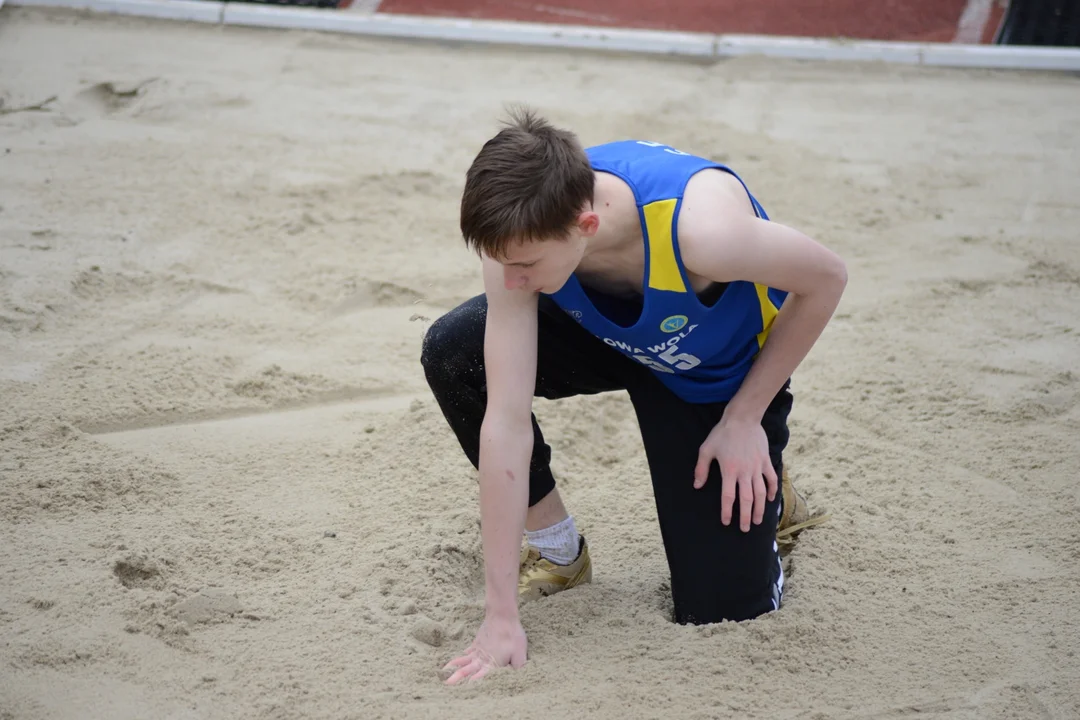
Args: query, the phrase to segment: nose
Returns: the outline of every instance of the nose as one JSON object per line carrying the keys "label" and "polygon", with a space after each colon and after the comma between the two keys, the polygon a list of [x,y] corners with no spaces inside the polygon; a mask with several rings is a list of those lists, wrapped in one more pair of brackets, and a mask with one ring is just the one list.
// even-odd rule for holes
{"label": "nose", "polygon": [[526,275],[518,270],[511,268],[504,268],[504,284],[507,290],[511,290],[524,287],[527,281]]}

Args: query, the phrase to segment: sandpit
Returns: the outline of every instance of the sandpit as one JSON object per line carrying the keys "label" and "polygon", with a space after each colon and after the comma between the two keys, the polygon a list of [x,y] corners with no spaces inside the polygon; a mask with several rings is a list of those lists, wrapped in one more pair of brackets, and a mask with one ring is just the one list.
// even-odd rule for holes
{"label": "sandpit", "polygon": [[[801,718],[1071,718],[1080,716],[1080,401],[1080,77],[740,59],[711,65],[656,59],[404,43],[299,32],[244,30],[6,7],[0,13],[0,93],[6,109],[52,101],[0,121],[0,718]],[[480,290],[479,263],[458,239],[456,209],[465,168],[509,102],[528,102],[590,143],[625,137],[653,139],[731,163],[776,220],[801,228],[845,256],[852,280],[835,319],[794,379],[793,439],[786,459],[812,506],[833,519],[803,535],[789,557],[785,607],[750,623],[685,628],[670,623],[666,570],[643,453],[625,394],[537,403],[563,496],[594,550],[594,583],[524,607],[530,662],[467,687],[445,688],[438,669],[469,641],[482,616],[482,573],[475,477],[428,392],[419,361],[420,338],[432,319]]]}

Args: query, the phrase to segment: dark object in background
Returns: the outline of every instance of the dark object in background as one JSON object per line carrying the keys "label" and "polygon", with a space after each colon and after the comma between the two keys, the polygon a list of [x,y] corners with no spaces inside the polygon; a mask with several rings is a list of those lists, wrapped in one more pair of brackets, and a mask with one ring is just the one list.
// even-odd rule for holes
{"label": "dark object in background", "polygon": [[349,0],[341,1],[343,0],[225,0],[228,2],[244,2],[250,4],[257,4],[320,8],[343,8],[348,6]]}
{"label": "dark object in background", "polygon": [[1080,47],[1080,0],[1011,0],[994,42],[998,44],[1013,45],[1072,47]]}

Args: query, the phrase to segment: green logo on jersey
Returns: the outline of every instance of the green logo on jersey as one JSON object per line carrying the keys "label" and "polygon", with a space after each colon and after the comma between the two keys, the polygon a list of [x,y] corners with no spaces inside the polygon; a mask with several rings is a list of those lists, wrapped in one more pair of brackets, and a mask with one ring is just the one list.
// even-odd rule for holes
{"label": "green logo on jersey", "polygon": [[688,318],[683,315],[673,315],[663,320],[660,325],[660,329],[666,333],[671,333],[676,332],[684,327],[688,323]]}

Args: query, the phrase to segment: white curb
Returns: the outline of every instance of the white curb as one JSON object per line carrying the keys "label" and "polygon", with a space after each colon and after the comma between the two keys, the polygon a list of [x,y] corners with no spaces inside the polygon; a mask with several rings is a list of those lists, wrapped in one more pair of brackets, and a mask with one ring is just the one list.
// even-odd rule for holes
{"label": "white curb", "polygon": [[15,6],[57,7],[72,9],[86,9],[90,7],[91,0],[15,0],[10,5]]}
{"label": "white curb", "polygon": [[761,55],[775,57],[810,60],[871,61],[946,67],[1080,71],[1080,49],[1048,47],[942,43],[926,43],[836,40],[823,39],[745,35],[719,35],[717,39],[716,56]]}
{"label": "white curb", "polygon": [[1048,47],[1001,45],[961,45],[960,44],[928,44],[923,51],[923,64],[956,67],[1044,70],[1080,71],[1080,49]]}
{"label": "white curb", "polygon": [[550,24],[423,17],[380,13],[364,14],[318,9],[197,0],[11,0],[11,5],[77,8],[100,12],[202,22],[287,29],[300,29],[398,38],[565,48],[709,58],[752,55],[803,60],[864,61],[965,68],[1064,71],[1080,72],[1080,49],[1072,48],[867,41],[751,35],[721,35]]}
{"label": "white curb", "polygon": [[701,33],[684,33],[532,23],[421,17],[380,13],[348,15],[332,11],[268,6],[244,3],[227,3],[223,20],[225,24],[317,30],[403,38],[585,49],[710,57],[714,54],[715,35]]}
{"label": "white curb", "polygon": [[202,0],[15,0],[10,3],[14,6],[62,7],[76,9],[85,9],[103,13],[157,18],[161,19],[190,21],[217,24],[221,24],[225,3]]}
{"label": "white curb", "polygon": [[918,64],[922,63],[924,44],[901,42],[854,41],[811,38],[765,36],[759,35],[719,35],[717,39],[716,56],[725,57],[756,55],[791,59],[812,60],[874,61],[908,64]]}

